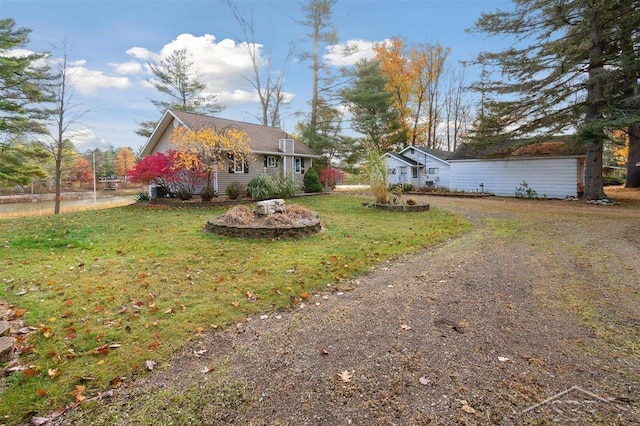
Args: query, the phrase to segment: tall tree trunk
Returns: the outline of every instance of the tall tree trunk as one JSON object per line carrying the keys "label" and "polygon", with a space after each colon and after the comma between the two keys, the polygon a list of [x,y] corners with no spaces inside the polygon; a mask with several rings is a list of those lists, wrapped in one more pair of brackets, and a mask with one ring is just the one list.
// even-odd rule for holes
{"label": "tall tree trunk", "polygon": [[640,188],[640,125],[629,126],[629,144],[627,166],[627,171],[625,187],[628,188]]}
{"label": "tall tree trunk", "polygon": [[583,136],[587,136],[585,142],[588,143],[585,167],[585,188],[584,197],[589,200],[605,199],[602,174],[602,163],[603,143],[605,139],[605,135],[598,122],[602,114],[602,110],[605,105],[603,89],[605,68],[604,67],[604,43],[603,36],[604,32],[600,7],[600,1],[596,0],[589,4],[586,11],[587,17],[586,22],[590,24],[589,28],[591,45],[589,51],[589,60],[588,79],[586,85],[587,90],[585,123],[582,132]]}
{"label": "tall tree trunk", "polygon": [[62,171],[61,169],[62,157],[60,152],[55,159],[55,193],[54,210],[54,214],[60,214],[61,196],[61,189]]}

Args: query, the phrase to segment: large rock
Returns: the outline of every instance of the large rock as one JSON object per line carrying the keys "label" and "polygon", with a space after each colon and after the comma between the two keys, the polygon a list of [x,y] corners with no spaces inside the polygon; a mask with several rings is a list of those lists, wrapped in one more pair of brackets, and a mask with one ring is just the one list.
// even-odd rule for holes
{"label": "large rock", "polygon": [[284,213],[286,209],[285,201],[282,199],[271,199],[257,202],[255,211],[258,216],[267,216],[276,213]]}
{"label": "large rock", "polygon": [[12,357],[14,348],[14,339],[10,337],[0,337],[0,362],[4,362],[8,360]]}

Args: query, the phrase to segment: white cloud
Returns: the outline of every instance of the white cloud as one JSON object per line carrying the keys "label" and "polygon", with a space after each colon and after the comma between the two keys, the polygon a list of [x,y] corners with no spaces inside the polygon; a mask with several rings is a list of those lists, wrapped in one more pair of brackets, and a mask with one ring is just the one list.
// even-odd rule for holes
{"label": "white cloud", "polygon": [[127,50],[125,54],[132,56],[137,59],[139,59],[145,61],[149,61],[154,59],[154,53],[149,50],[145,48],[139,47],[134,47],[132,48]]}
{"label": "white cloud", "polygon": [[82,94],[90,94],[99,89],[111,88],[116,89],[126,89],[132,86],[128,78],[124,77],[114,77],[106,75],[101,71],[91,70],[82,66],[73,66],[69,68],[69,74],[73,80],[75,88]]}
{"label": "white cloud", "polygon": [[[259,102],[257,94],[245,78],[252,75],[253,71],[251,59],[247,52],[250,46],[245,43],[237,43],[229,38],[218,41],[214,35],[206,34],[200,36],[184,33],[162,47],[158,53],[141,47],[130,48],[126,53],[134,58],[125,68],[123,64],[109,64],[116,69],[133,69],[132,63],[136,63],[136,60],[143,61],[140,65],[139,71],[148,74],[151,78],[151,72],[147,63],[152,61],[157,63],[167,58],[176,50],[185,49],[190,53],[194,73],[198,76],[198,80],[206,86],[204,95],[216,95],[219,102],[226,106],[230,106],[245,103]],[[263,45],[255,44],[259,65],[265,62],[261,55]],[[142,86],[147,88],[152,86],[147,82],[141,81]],[[290,100],[295,94],[287,93],[286,98]]]}
{"label": "white cloud", "polygon": [[354,65],[362,59],[371,59],[376,56],[373,48],[378,42],[374,42],[356,39],[348,40],[348,41],[327,47],[323,57],[324,61],[331,65],[339,67]]}
{"label": "white cloud", "polygon": [[116,73],[123,75],[130,74],[139,74],[143,69],[143,65],[138,62],[132,61],[128,61],[130,62],[120,63],[121,64],[115,63],[109,63],[108,65],[112,67]]}
{"label": "white cloud", "polygon": [[99,137],[91,130],[87,128],[83,128],[73,132],[73,136],[71,138],[75,148],[79,152],[84,152],[89,149],[98,148],[102,150],[106,149],[110,146],[105,140]]}

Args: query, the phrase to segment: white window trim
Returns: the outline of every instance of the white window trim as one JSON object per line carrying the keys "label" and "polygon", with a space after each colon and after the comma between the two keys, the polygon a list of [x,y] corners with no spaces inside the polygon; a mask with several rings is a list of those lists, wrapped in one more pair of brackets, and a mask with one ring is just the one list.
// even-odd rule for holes
{"label": "white window trim", "polygon": [[267,156],[267,168],[276,168],[278,163],[277,158],[276,156]]}
{"label": "white window trim", "polygon": [[245,169],[244,168],[244,161],[241,160],[239,161],[234,158],[234,169],[233,167],[234,173],[244,173]]}
{"label": "white window trim", "polygon": [[407,167],[405,166],[401,166],[400,169],[400,174],[402,175],[406,175],[407,173]]}
{"label": "white window trim", "polygon": [[302,158],[298,157],[295,157],[294,160],[294,170],[296,174],[301,174],[302,172]]}
{"label": "white window trim", "polygon": [[428,170],[427,169],[429,175],[432,175],[439,174],[439,168],[435,167],[429,167]]}

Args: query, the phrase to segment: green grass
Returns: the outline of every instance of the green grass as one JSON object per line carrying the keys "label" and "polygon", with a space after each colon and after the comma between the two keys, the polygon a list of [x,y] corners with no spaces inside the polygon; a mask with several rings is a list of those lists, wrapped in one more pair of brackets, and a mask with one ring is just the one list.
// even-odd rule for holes
{"label": "green grass", "polygon": [[437,209],[423,213],[395,213],[363,208],[359,198],[347,196],[300,198],[294,201],[318,212],[327,229],[324,233],[302,240],[241,240],[204,233],[202,229],[207,219],[224,213],[228,209],[182,208],[154,209],[136,205],[106,210],[71,213],[66,215],[0,221],[0,298],[26,310],[23,318],[27,325],[38,328],[24,341],[20,364],[30,368],[0,380],[0,423],[17,423],[36,413],[44,414],[74,400],[72,393],[78,384],[84,386],[84,397],[109,388],[112,380],[126,376],[129,380],[146,372],[144,364],[147,359],[160,363],[199,332],[234,323],[256,313],[285,309],[304,294],[330,286],[339,288],[344,281],[368,270],[376,264],[456,236],[469,229],[469,224],[457,216]]}

